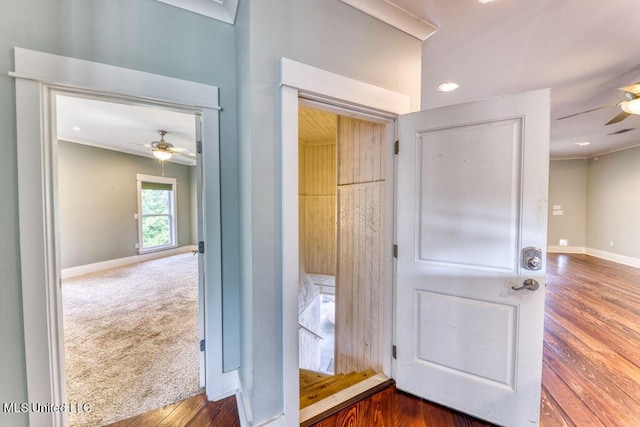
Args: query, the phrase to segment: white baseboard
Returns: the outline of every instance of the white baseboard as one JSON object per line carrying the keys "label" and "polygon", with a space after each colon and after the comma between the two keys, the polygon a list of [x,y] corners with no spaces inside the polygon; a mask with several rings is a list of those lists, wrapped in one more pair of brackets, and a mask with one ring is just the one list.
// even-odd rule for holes
{"label": "white baseboard", "polygon": [[608,260],[614,262],[638,268],[640,268],[640,259],[614,253],[591,248],[568,246],[547,246],[547,253],[559,253],[580,254],[584,254]]}
{"label": "white baseboard", "polygon": [[593,256],[633,267],[640,268],[640,259],[627,256],[604,251],[590,248],[586,248],[586,254],[592,256]]}
{"label": "white baseboard", "polygon": [[262,427],[266,426],[271,427],[285,427],[286,425],[286,418],[284,414],[282,414],[267,420],[256,425],[256,427]]}
{"label": "white baseboard", "polygon": [[61,278],[64,279],[70,278],[103,270],[125,266],[156,259],[197,250],[197,246],[192,245],[138,255],[95,263],[63,269],[61,271]]}
{"label": "white baseboard", "polygon": [[585,247],[567,246],[548,246],[547,248],[547,252],[550,253],[564,253],[581,254],[585,254],[587,249]]}
{"label": "white baseboard", "polygon": [[239,386],[236,392],[236,399],[241,427],[253,427],[253,422],[250,402],[248,400],[242,388],[241,381],[239,381]]}

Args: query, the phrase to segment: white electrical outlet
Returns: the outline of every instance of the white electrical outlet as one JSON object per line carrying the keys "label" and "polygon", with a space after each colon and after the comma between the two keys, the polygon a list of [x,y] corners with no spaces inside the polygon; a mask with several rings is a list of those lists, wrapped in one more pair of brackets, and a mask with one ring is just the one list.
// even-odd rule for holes
{"label": "white electrical outlet", "polygon": [[613,247],[614,245],[614,241],[610,241],[609,244],[610,247]]}
{"label": "white electrical outlet", "polygon": [[135,243],[134,247],[135,245],[135,249],[138,249],[139,248],[139,244],[137,243]]}
{"label": "white electrical outlet", "polygon": [[567,246],[568,244],[568,240],[566,239],[559,239],[559,245],[562,246]]}

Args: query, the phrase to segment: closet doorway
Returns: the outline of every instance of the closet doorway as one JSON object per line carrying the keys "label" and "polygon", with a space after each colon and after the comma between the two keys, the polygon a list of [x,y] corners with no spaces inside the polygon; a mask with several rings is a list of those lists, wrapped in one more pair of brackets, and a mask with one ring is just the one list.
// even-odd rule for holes
{"label": "closet doorway", "polygon": [[299,148],[299,266],[298,311],[300,385],[300,408],[305,408],[335,393],[383,371],[383,356],[388,358],[388,341],[385,335],[391,284],[387,278],[391,267],[391,243],[388,239],[391,215],[387,208],[391,203],[387,179],[393,172],[389,166],[388,122],[371,121],[322,109],[321,105],[301,105],[298,110]]}

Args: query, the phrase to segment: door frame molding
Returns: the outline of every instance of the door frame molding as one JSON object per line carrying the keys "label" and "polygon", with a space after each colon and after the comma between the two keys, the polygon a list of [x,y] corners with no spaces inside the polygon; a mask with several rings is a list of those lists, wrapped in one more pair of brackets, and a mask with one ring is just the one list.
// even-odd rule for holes
{"label": "door frame molding", "polygon": [[[64,376],[64,350],[61,297],[59,290],[60,274],[56,189],[57,150],[54,142],[55,110],[55,92],[77,93],[192,112],[203,117],[203,135],[206,142],[202,160],[206,186],[203,197],[208,220],[204,226],[205,238],[209,242],[204,260],[206,274],[204,290],[205,338],[209,344],[205,357],[207,396],[211,401],[234,393],[238,384],[237,371],[223,373],[221,250],[219,164],[219,111],[217,87],[130,69],[24,49],[15,47],[15,71],[8,74],[15,79],[16,95],[17,166],[18,174],[20,254],[28,402],[45,402],[57,405],[64,403],[66,396]],[[66,413],[29,412],[30,426],[66,426]],[[206,167],[215,167],[215,173],[206,174]]]}
{"label": "door frame molding", "polygon": [[[398,115],[410,112],[410,100],[408,96],[286,58],[281,58],[281,71],[280,98],[281,103],[282,191],[282,256],[283,302],[284,414],[278,425],[299,426],[299,359],[297,298],[299,274],[298,244],[299,242],[298,219],[298,108],[300,97],[336,107],[360,112],[364,115],[393,121]],[[389,359],[383,370],[389,377],[391,373],[391,352],[389,352]],[[389,318],[389,345],[391,345],[392,318]],[[387,273],[391,278],[391,270]]]}

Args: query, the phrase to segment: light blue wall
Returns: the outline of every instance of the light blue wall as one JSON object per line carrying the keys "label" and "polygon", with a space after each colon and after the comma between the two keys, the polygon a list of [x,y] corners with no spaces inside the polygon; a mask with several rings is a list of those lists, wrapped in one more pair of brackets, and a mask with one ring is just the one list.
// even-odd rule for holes
{"label": "light blue wall", "polygon": [[[15,113],[15,84],[8,74],[13,68],[13,50],[14,46],[120,66],[214,85],[220,87],[220,101],[224,109],[221,113],[221,138],[224,258],[223,263],[225,311],[225,331],[237,331],[239,299],[238,276],[239,266],[237,178],[235,32],[233,26],[175,8],[154,0],[23,0],[0,2],[0,150],[3,154],[0,158],[0,213],[0,268],[3,278],[0,285],[0,402],[22,402],[26,400],[26,390],[18,228]],[[239,347],[237,334],[225,333],[225,367],[230,368],[238,365]],[[26,415],[1,415],[0,426],[26,426]]]}
{"label": "light blue wall", "polygon": [[268,1],[241,1],[237,24],[238,34],[239,135],[241,155],[241,212],[243,281],[242,316],[243,320],[241,381],[253,411],[254,422],[259,423],[279,415],[283,409],[283,367],[281,239],[281,173],[279,76],[280,58],[285,57],[408,95],[415,110],[419,104],[421,48],[419,41],[337,0],[272,0]]}

